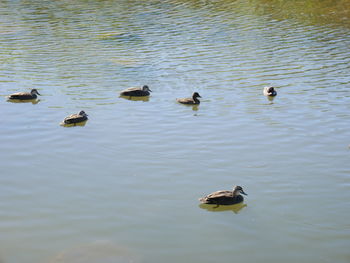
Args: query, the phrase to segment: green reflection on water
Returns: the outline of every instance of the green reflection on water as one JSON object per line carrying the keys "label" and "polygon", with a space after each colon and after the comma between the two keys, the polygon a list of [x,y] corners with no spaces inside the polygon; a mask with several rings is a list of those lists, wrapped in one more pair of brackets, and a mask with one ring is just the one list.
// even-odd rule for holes
{"label": "green reflection on water", "polygon": [[87,121],[88,120],[81,122],[78,123],[66,124],[63,122],[60,123],[61,126],[66,127],[73,127],[77,126],[84,127],[86,125]]}
{"label": "green reflection on water", "polygon": [[210,8],[216,11],[211,14],[216,15],[221,12],[236,14],[238,13],[255,15],[260,16],[271,16],[271,18],[278,20],[293,19],[300,23],[303,23],[315,25],[337,25],[349,28],[350,26],[350,1],[346,0],[307,0],[309,1],[301,0],[296,0],[292,1],[284,0],[252,0],[248,1],[242,0],[235,1],[221,0],[210,3],[196,0],[197,1],[182,1],[178,1],[188,4],[195,8]]}
{"label": "green reflection on water", "polygon": [[119,96],[119,98],[121,98],[132,101],[139,101],[148,102],[150,100],[150,96],[143,96],[139,97],[131,96]]}
{"label": "green reflection on water", "polygon": [[238,203],[240,204],[230,205],[221,205],[217,207],[214,203],[214,205],[206,204],[200,204],[199,207],[208,211],[214,212],[218,212],[231,211],[236,214],[240,212],[243,208],[247,206],[247,204],[243,203]]}
{"label": "green reflection on water", "polygon": [[16,99],[9,99],[6,101],[13,103],[27,103],[38,104],[40,101],[40,99],[23,100]]}

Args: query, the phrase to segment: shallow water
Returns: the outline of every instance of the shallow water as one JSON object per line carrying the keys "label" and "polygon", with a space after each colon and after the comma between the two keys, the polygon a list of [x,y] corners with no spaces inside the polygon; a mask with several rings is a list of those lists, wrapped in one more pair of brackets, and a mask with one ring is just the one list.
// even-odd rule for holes
{"label": "shallow water", "polygon": [[[0,263],[81,262],[88,255],[92,262],[221,262],[234,260],[241,262],[349,262],[350,228],[349,200],[350,196],[349,130],[350,104],[350,14],[348,1],[295,1],[294,6],[287,1],[113,1],[0,1],[0,113]],[[199,206],[198,198],[215,190],[230,189],[235,184],[241,185],[248,194],[243,205],[215,209]],[[148,84],[153,92],[148,100],[133,101],[118,97],[123,88]],[[6,102],[6,94],[37,88],[42,95],[38,104]],[[88,113],[89,119],[85,126],[63,127],[59,125],[64,117],[82,110]],[[190,96],[194,90],[203,96],[198,108],[176,104],[175,98]],[[262,88],[268,85],[274,85],[279,95],[271,101],[262,95]]]}

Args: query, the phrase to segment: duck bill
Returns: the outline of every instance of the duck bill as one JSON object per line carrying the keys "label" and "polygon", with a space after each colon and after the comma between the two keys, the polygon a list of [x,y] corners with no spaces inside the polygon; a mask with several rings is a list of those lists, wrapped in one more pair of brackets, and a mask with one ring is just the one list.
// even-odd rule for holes
{"label": "duck bill", "polygon": [[247,196],[247,194],[242,190],[240,193]]}
{"label": "duck bill", "polygon": [[36,90],[37,95],[41,95],[40,96],[42,95],[37,91]]}

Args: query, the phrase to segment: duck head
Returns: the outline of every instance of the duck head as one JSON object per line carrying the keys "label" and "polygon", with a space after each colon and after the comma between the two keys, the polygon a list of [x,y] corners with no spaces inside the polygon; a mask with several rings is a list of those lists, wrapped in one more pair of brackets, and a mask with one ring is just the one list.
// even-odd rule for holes
{"label": "duck head", "polygon": [[244,189],[240,186],[234,186],[233,191],[233,196],[236,196],[240,194],[247,195],[243,190]]}
{"label": "duck head", "polygon": [[80,111],[79,114],[81,116],[83,116],[87,117],[88,116],[84,111]]}
{"label": "duck head", "polygon": [[143,91],[147,91],[152,92],[147,85],[144,85],[142,88]]}
{"label": "duck head", "polygon": [[276,92],[274,88],[275,87],[269,87],[268,89],[268,93],[272,93],[271,94]]}
{"label": "duck head", "polygon": [[194,92],[192,96],[193,98],[194,99],[199,97],[200,99],[201,97],[198,92]]}
{"label": "duck head", "polygon": [[38,89],[32,89],[30,93],[33,95],[33,94],[42,95],[36,90]]}

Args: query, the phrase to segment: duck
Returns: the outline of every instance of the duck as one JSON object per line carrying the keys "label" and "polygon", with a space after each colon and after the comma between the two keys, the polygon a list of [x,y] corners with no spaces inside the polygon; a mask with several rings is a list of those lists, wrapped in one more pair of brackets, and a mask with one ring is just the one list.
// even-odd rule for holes
{"label": "duck", "polygon": [[8,99],[13,100],[32,100],[37,98],[37,95],[42,95],[36,90],[38,89],[33,89],[29,92],[22,92],[14,93],[10,95],[9,95]]}
{"label": "duck", "polygon": [[198,92],[194,92],[191,98],[182,98],[176,99],[177,102],[183,104],[192,105],[196,105],[200,104],[200,102],[198,98],[202,98],[201,97]]}
{"label": "duck", "polygon": [[272,86],[268,87],[264,87],[263,94],[266,96],[276,96],[277,94],[276,89],[275,91],[274,87],[270,87]]}
{"label": "duck", "polygon": [[200,202],[204,204],[214,204],[218,205],[214,208],[219,207],[219,205],[230,205],[237,204],[243,202],[244,199],[242,195],[239,194],[248,195],[242,190],[244,189],[240,186],[234,186],[232,191],[228,190],[223,190],[214,192],[206,196],[199,199]]}
{"label": "duck", "polygon": [[149,96],[151,91],[149,87],[146,85],[141,86],[143,87],[134,87],[128,88],[120,92],[120,95],[123,96],[134,96],[136,97]]}
{"label": "duck", "polygon": [[68,116],[63,120],[63,124],[74,124],[83,122],[89,119],[87,117],[88,115],[83,111],[81,111],[77,114],[73,114]]}

